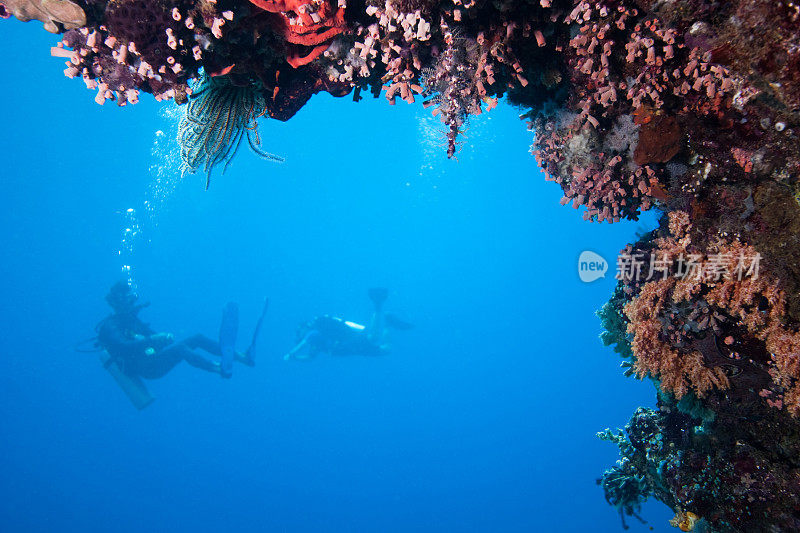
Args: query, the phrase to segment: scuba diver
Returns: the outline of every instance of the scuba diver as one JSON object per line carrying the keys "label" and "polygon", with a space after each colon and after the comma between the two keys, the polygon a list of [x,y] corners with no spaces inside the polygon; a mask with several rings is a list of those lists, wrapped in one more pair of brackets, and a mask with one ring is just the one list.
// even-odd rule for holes
{"label": "scuba diver", "polygon": [[284,360],[312,358],[322,353],[333,355],[353,355],[376,356],[388,354],[389,350],[386,337],[388,329],[405,330],[412,329],[412,325],[390,314],[385,314],[382,308],[389,292],[384,288],[374,288],[369,290],[369,296],[374,306],[373,317],[368,327],[363,325],[328,315],[317,317],[298,329],[298,341],[294,348],[284,356]]}
{"label": "scuba diver", "polygon": [[[225,308],[218,342],[201,334],[194,335],[180,342],[175,342],[173,335],[154,331],[138,317],[138,312],[150,304],[137,304],[138,297],[126,282],[121,281],[114,285],[105,297],[114,312],[98,324],[96,346],[106,351],[109,357],[103,358],[104,364],[125,390],[127,386],[119,380],[141,382],[140,378],[155,379],[162,377],[182,361],[202,370],[230,378],[234,360],[251,367],[255,365],[255,342],[267,308],[267,301],[257,324],[251,345],[244,353],[234,351],[238,326],[238,307],[230,302]],[[219,362],[211,360],[196,351],[198,349],[221,358]]]}

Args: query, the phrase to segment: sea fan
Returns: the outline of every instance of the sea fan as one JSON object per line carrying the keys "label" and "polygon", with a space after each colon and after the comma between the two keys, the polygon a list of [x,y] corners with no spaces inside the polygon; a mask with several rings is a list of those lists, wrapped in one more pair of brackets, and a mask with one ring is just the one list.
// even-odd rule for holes
{"label": "sea fan", "polygon": [[266,101],[261,91],[252,86],[242,87],[234,85],[224,77],[214,77],[204,76],[193,85],[187,108],[178,128],[178,140],[181,148],[182,174],[193,173],[202,167],[206,174],[206,189],[209,185],[211,172],[216,165],[224,162],[223,173],[238,150],[244,138],[256,154],[266,159],[281,162],[283,158],[263,151],[260,147],[261,143],[258,133],[257,119],[266,114]]}

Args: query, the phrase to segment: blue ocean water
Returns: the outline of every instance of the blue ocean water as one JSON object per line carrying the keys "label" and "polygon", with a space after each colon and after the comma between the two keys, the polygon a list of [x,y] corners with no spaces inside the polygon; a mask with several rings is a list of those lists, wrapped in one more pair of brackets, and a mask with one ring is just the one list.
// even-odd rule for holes
{"label": "blue ocean water", "polygon": [[[622,377],[617,356],[599,343],[600,323],[593,313],[609,298],[615,283],[613,274],[588,285],[577,278],[577,257],[590,249],[611,261],[637,230],[652,227],[654,216],[615,225],[588,224],[575,211],[559,205],[559,187],[545,181],[528,149],[533,136],[506,104],[472,121],[457,162],[446,160],[441,127],[419,106],[316,95],[290,122],[262,121],[264,148],[287,159],[283,164],[269,163],[243,149],[226,174],[214,173],[208,192],[201,174],[180,179],[174,136],[177,110],[146,97],[135,107],[98,106],[80,81],[63,78],[62,61],[48,56],[56,39],[34,24],[4,21],[0,39],[4,207],[0,211],[0,333],[0,532],[284,531],[289,532],[429,532],[621,531],[620,521],[594,480],[618,458],[616,448],[595,438],[597,430],[624,425],[636,406],[654,404],[654,386]],[[73,350],[109,312],[103,297],[111,284],[129,276],[149,306],[141,316],[156,329],[181,337],[200,332],[215,336],[223,304],[232,299],[240,304],[244,348],[266,295],[271,300],[255,369],[237,365],[231,381],[181,365],[163,379],[147,383],[157,400],[143,412],[136,412],[94,355]],[[323,312],[362,322],[369,319],[368,287],[389,287],[387,309],[416,324],[413,330],[393,335],[391,355],[381,358],[331,358],[284,362],[281,356],[293,346],[297,325]],[[648,503],[642,513],[649,525],[629,519],[632,531],[668,531],[669,509]]]}

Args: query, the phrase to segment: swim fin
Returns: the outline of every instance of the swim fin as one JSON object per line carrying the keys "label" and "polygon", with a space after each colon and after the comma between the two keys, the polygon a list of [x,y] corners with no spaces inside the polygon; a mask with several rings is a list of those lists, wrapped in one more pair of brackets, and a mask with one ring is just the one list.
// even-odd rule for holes
{"label": "swim fin", "polygon": [[369,297],[377,309],[381,309],[388,296],[388,290],[385,288],[370,288],[368,291]]}
{"label": "swim fin", "polygon": [[398,330],[409,330],[414,328],[413,324],[403,320],[392,314],[386,314],[384,318],[386,326],[393,329]]}
{"label": "swim fin", "polygon": [[239,321],[239,316],[238,305],[233,302],[229,302],[224,308],[219,334],[219,345],[222,356],[221,363],[221,372],[223,376],[228,377],[232,376],[233,364],[236,355],[235,348],[238,331]]}
{"label": "swim fin", "polygon": [[255,361],[257,341],[263,321],[266,315],[269,305],[269,299],[265,298],[263,307],[262,312],[258,320],[255,328],[253,334],[250,346],[246,350],[245,354],[248,358],[250,364],[254,365]]}

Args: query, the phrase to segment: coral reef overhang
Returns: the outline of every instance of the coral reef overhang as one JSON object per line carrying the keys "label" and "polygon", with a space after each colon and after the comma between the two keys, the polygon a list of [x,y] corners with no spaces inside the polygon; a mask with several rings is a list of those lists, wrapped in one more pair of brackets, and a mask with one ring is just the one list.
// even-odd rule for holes
{"label": "coral reef overhang", "polygon": [[[63,34],[50,53],[65,62],[65,76],[82,79],[98,103],[135,104],[143,92],[181,104],[195,101],[183,151],[188,169],[229,161],[243,135],[254,134],[259,116],[287,121],[318,91],[359,100],[367,92],[390,103],[419,101],[442,120],[449,157],[458,154],[460,136],[471,116],[490,111],[502,97],[518,108],[535,135],[532,151],[547,178],[562,189],[561,203],[580,209],[586,221],[612,223],[657,206],[664,214],[659,229],[623,249],[618,289],[601,312],[605,343],[615,345],[628,375],[654,380],[660,388],[658,411],[639,410],[623,432],[602,434],[619,445],[623,459],[600,480],[608,500],[623,516],[636,514],[643,499],[653,496],[676,510],[675,525],[686,532],[700,524],[712,531],[800,531],[800,460],[800,264],[794,259],[800,255],[800,2],[781,0],[496,0],[111,0],[0,0],[0,16],[41,21],[47,31]],[[212,79],[219,90],[212,100],[191,89]]]}

